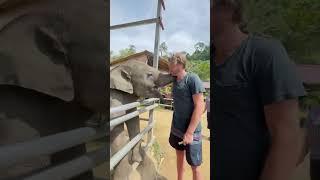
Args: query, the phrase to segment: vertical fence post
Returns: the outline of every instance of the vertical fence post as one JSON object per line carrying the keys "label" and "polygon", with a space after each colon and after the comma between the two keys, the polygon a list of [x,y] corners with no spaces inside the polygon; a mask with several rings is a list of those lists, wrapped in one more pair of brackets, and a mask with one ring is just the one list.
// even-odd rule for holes
{"label": "vertical fence post", "polygon": [[[150,143],[152,142],[153,136],[153,128],[155,127],[151,128],[151,129],[148,133],[147,142],[147,146],[151,145]],[[148,125],[152,124],[154,120],[154,109],[151,109],[149,112],[149,118]]]}
{"label": "vertical fence post", "polygon": [[153,66],[154,68],[158,69],[159,54],[158,56],[159,48],[160,32],[161,10],[161,0],[158,0],[157,11],[157,15],[156,15],[157,20],[155,34],[155,40],[154,49]]}

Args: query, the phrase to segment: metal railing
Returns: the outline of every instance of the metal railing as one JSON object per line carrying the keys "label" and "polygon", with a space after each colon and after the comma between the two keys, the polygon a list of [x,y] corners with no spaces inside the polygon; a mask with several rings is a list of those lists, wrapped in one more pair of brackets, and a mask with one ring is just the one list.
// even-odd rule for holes
{"label": "metal railing", "polygon": [[[159,99],[155,98],[149,99],[140,102],[135,102],[110,109],[110,114],[112,114],[134,108],[139,107],[136,111],[114,118],[110,122],[110,126],[105,125],[105,126],[99,128],[85,127],[63,132],[48,136],[35,139],[28,141],[0,147],[0,169],[5,169],[11,167],[24,161],[30,159],[53,154],[75,146],[107,136],[108,128],[112,129],[114,127],[139,115],[148,111],[149,113],[149,121],[148,126],[144,129],[120,150],[113,155],[110,160],[110,171],[119,163],[121,159],[127,155],[130,150],[148,133],[147,144],[144,149],[147,150],[152,145],[154,140],[153,133],[153,127],[155,122],[153,116],[154,109],[158,106]],[[106,146],[90,152],[88,152],[81,156],[54,166],[48,166],[41,170],[33,174],[20,178],[25,180],[62,179],[69,179],[89,170],[90,170],[107,161],[107,151],[109,151]]]}
{"label": "metal railing", "polygon": [[144,129],[121,149],[112,156],[110,160],[110,170],[113,170],[116,165],[121,161],[121,159],[125,157],[133,148],[144,136],[144,135],[148,134],[147,141],[147,145],[145,146],[145,150],[147,150],[153,143],[154,139],[153,132],[153,128],[155,123],[154,118],[154,109],[159,105],[155,102],[157,102],[160,100],[157,98],[150,98],[152,99],[148,99],[141,102],[135,102],[120,106],[111,108],[110,111],[110,115],[120,112],[124,111],[141,106],[145,106],[141,108],[140,108],[133,112],[111,119],[110,124],[110,128],[113,129],[113,127],[131,119],[134,117],[138,116],[143,113],[149,111],[149,119],[148,126]]}
{"label": "metal railing", "polygon": [[[43,137],[24,142],[4,146],[0,148],[0,169],[6,169],[27,160],[43,156],[50,156],[50,155],[64,150],[99,138],[105,137],[107,131],[106,127],[99,128],[87,127],[80,128]],[[66,162],[60,164],[55,166],[48,166],[40,171],[30,175],[26,175],[19,179],[31,180],[56,179],[54,180],[62,179],[66,179],[74,177],[84,172],[88,171],[105,162],[107,158],[107,147],[103,147],[96,150],[85,154],[81,156]]]}
{"label": "metal railing", "polygon": [[173,99],[171,98],[163,98],[163,101],[165,102],[161,102],[160,101],[159,106],[166,107],[170,107],[171,111],[173,108]]}

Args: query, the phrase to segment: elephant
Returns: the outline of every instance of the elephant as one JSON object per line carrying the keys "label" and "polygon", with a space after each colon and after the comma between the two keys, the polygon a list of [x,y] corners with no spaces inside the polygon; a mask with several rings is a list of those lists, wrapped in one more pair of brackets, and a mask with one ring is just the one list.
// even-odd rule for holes
{"label": "elephant", "polygon": [[[118,106],[136,101],[140,98],[150,98],[155,97],[162,98],[158,88],[168,85],[173,81],[173,77],[169,74],[163,73],[141,61],[134,60],[130,60],[125,63],[119,65],[113,68],[110,72],[110,107]],[[117,166],[114,171],[114,179],[124,180],[128,178],[128,174],[130,174],[131,168],[130,164],[136,162],[140,163],[143,159],[140,152],[140,144],[137,144],[134,148],[131,156],[124,157]],[[113,154],[123,147],[129,140],[125,137],[124,124],[120,124],[112,129],[110,134],[111,150],[111,154]],[[129,138],[131,141],[140,131],[139,117],[136,117],[129,120],[125,123],[127,127]],[[136,111],[136,107],[125,112],[122,112],[111,115],[111,119],[117,116]],[[150,167],[139,168],[147,171]]]}
{"label": "elephant", "polygon": [[[109,34],[106,30],[109,25],[108,11],[110,2],[106,0],[1,0],[0,5],[0,134],[0,147],[41,137],[85,126],[88,120],[98,114],[106,114],[108,110],[109,82],[109,68],[107,68],[109,43]],[[82,144],[48,156],[36,158],[31,161],[22,162],[7,169],[0,169],[0,178],[18,178],[51,165],[55,165],[86,153],[86,145]],[[93,179],[93,172],[90,170],[74,177],[74,179],[83,179],[88,180]]]}

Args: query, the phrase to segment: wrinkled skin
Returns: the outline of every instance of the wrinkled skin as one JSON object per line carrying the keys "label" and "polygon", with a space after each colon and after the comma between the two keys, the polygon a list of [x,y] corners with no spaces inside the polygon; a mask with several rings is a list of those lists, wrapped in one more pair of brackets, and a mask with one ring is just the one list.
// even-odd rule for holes
{"label": "wrinkled skin", "polygon": [[[110,9],[103,0],[2,0],[0,4],[0,89],[1,95],[0,111],[1,137],[0,146],[28,140],[34,138],[49,135],[76,128],[85,126],[85,122],[95,113],[105,113],[108,107],[107,100],[108,94],[108,77],[109,71],[106,67],[106,51],[109,47],[109,37],[105,31],[109,24],[106,9]],[[51,156],[50,164],[55,164],[85,153],[85,145],[80,145]],[[37,168],[22,171],[24,164],[16,168],[17,172],[13,172],[8,176],[12,177],[23,174]],[[91,171],[74,179],[93,179]],[[15,127],[24,127],[22,130]]]}
{"label": "wrinkled skin", "polygon": [[[137,61],[133,60],[118,66],[111,70],[110,75],[110,106],[114,107],[133,102],[137,101],[140,97],[147,98],[158,97],[160,99],[161,95],[158,88],[167,85],[173,81],[173,77],[168,74],[164,74],[153,68],[144,63]],[[131,169],[131,164],[134,162],[141,162],[143,159],[140,152],[140,143],[138,143],[134,149],[131,156],[127,156],[123,158],[116,168],[114,172],[114,179],[120,179],[118,180],[126,179],[130,173]],[[124,124],[120,124],[112,129],[110,138],[111,144],[111,153],[113,154],[123,147],[128,141],[126,138],[124,131]],[[125,122],[127,127],[130,140],[134,138],[140,132],[140,128],[139,117],[136,117]],[[129,113],[136,110],[136,108],[123,112],[121,112],[111,117],[118,116]],[[143,174],[150,170],[150,165],[139,169],[144,169],[139,173]]]}

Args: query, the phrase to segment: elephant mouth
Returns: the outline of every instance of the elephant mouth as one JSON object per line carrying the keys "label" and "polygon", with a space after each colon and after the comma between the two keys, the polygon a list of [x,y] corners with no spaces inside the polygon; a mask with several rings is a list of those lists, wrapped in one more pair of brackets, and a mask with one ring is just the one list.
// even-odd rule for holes
{"label": "elephant mouth", "polygon": [[160,88],[156,85],[152,88],[155,90],[160,90]]}
{"label": "elephant mouth", "polygon": [[157,98],[161,98],[162,96],[160,92],[160,87],[156,86],[153,87],[153,92],[156,96]]}

